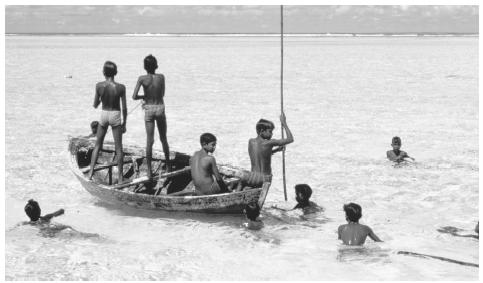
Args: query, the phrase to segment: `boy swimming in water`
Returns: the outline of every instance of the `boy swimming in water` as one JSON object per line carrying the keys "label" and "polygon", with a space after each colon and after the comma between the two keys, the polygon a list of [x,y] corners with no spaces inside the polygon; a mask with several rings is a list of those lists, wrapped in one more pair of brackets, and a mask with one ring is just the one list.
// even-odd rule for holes
{"label": "boy swimming in water", "polygon": [[[97,162],[99,156],[99,152],[103,145],[103,142],[109,126],[111,126],[114,139],[118,170],[118,183],[123,183],[123,162],[122,139],[122,135],[126,130],[127,109],[125,91],[125,86],[114,81],[114,78],[117,73],[117,68],[116,64],[110,61],[106,61],[103,67],[103,73],[105,77],[105,81],[96,84],[96,91],[94,99],[93,107],[97,108],[102,101],[102,107],[101,118],[99,122],[96,144],[92,154],[90,170],[89,175],[89,179],[92,179],[94,172],[94,168]],[[122,121],[121,119],[121,107],[122,109]]]}
{"label": "boy swimming in water", "polygon": [[252,230],[260,230],[264,225],[262,221],[256,218],[258,218],[260,214],[260,208],[258,204],[259,203],[251,203],[245,206],[244,212],[246,216],[249,221],[248,223],[244,223],[244,225],[247,229]]}
{"label": "boy swimming in water", "polygon": [[[155,57],[149,54],[144,60],[144,68],[148,74],[139,77],[133,94],[133,100],[143,99],[144,101],[143,109],[145,110],[145,126],[147,139],[146,140],[146,157],[148,170],[147,171],[147,175],[149,179],[152,179],[152,149],[154,142],[154,138],[155,124],[157,124],[159,135],[162,145],[165,157],[166,171],[170,172],[169,147],[166,134],[167,128],[164,99],[165,91],[165,78],[163,74],[156,74],[155,71],[158,67],[157,61]],[[138,93],[141,86],[143,87],[144,95],[139,97]]]}
{"label": "boy swimming in water", "polygon": [[411,157],[405,152],[400,150],[402,143],[401,144],[401,139],[396,136],[392,138],[392,141],[391,145],[394,149],[392,150],[387,151],[387,158],[392,161],[399,163],[406,160],[404,159],[406,158],[410,158],[413,162],[415,159]]}
{"label": "boy swimming in water", "polygon": [[362,216],[362,211],[361,207],[357,204],[354,203],[344,204],[343,208],[346,214],[346,219],[348,223],[343,225],[339,226],[338,231],[338,239],[342,240],[345,245],[355,246],[359,245],[363,245],[368,235],[372,239],[377,242],[382,242],[374,233],[371,228],[365,225],[359,224],[359,220]]}
{"label": "boy swimming in water", "polygon": [[295,187],[296,197],[296,201],[299,203],[292,209],[302,209],[304,213],[305,214],[309,214],[319,212],[323,210],[322,207],[319,206],[315,203],[309,200],[312,194],[312,190],[309,185],[305,184],[296,184]]}
{"label": "boy swimming in water", "polygon": [[24,208],[25,212],[31,221],[22,223],[21,225],[27,224],[37,226],[40,230],[42,235],[48,237],[53,237],[59,232],[66,229],[70,229],[78,235],[85,237],[99,237],[99,235],[94,233],[88,233],[80,232],[76,230],[70,226],[58,223],[54,224],[50,223],[50,220],[54,217],[64,214],[64,209],[60,209],[52,213],[41,216],[41,209],[38,203],[34,200],[30,199]]}
{"label": "boy swimming in water", "polygon": [[281,139],[272,139],[273,133],[275,126],[273,122],[263,119],[259,120],[256,125],[257,137],[249,140],[248,145],[248,149],[251,162],[251,171],[240,171],[240,173],[235,176],[241,179],[236,190],[240,190],[242,186],[247,186],[255,188],[261,187],[264,182],[271,182],[272,178],[271,159],[273,153],[283,150],[284,146],[293,142],[294,140],[293,136],[287,124],[285,114],[281,113],[280,119],[282,126],[287,134],[287,138]]}
{"label": "boy swimming in water", "polygon": [[43,223],[48,222],[54,217],[64,214],[64,209],[60,209],[52,213],[42,216],[41,215],[41,210],[39,204],[35,200],[31,199],[30,199],[24,208],[24,210],[27,215],[30,219],[31,224],[32,223]]}
{"label": "boy swimming in water", "polygon": [[[215,158],[211,154],[215,151],[217,138],[211,133],[205,133],[200,136],[200,143],[202,148],[198,151],[194,153],[190,160],[191,174],[195,188],[196,194],[203,195],[215,194],[227,192],[229,191],[219,172],[217,167]],[[212,179],[214,175],[215,179]]]}

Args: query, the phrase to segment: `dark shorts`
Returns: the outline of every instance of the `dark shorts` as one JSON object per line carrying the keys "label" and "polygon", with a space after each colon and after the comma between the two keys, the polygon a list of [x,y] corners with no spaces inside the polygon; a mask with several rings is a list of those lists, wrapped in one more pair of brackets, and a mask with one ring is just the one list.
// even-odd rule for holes
{"label": "dark shorts", "polygon": [[144,105],[145,115],[145,121],[147,122],[151,122],[156,120],[164,116],[165,114],[165,108],[164,104],[155,104],[153,105]]}

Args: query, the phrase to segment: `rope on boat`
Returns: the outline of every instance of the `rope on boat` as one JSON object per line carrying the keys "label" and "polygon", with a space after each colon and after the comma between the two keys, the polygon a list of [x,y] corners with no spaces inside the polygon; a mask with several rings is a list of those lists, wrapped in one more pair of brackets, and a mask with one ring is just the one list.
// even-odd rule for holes
{"label": "rope on boat", "polygon": [[[284,107],[283,98],[283,5],[280,6],[281,20],[281,34],[280,32],[281,38],[281,63],[280,86],[281,106],[281,111],[282,115],[284,111],[283,109]],[[283,182],[284,196],[286,202],[287,200],[286,179],[285,155],[285,147],[283,147],[282,155],[283,177]],[[281,128],[282,140],[284,137],[284,129],[282,125]]]}

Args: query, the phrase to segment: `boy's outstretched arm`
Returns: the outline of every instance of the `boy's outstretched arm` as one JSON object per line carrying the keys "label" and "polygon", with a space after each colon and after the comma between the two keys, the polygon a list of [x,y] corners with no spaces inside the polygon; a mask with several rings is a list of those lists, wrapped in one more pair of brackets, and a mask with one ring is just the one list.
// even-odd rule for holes
{"label": "boy's outstretched arm", "polygon": [[60,209],[54,212],[41,217],[43,220],[47,220],[48,221],[52,219],[54,217],[62,215],[65,212],[64,209]]}
{"label": "boy's outstretched arm", "polygon": [[138,93],[139,92],[142,81],[141,77],[139,77],[133,93],[133,100],[143,99],[145,97],[143,96],[139,96]]}
{"label": "boy's outstretched arm", "polygon": [[369,230],[368,236],[373,240],[376,242],[384,242],[378,238],[372,230],[370,227]]}

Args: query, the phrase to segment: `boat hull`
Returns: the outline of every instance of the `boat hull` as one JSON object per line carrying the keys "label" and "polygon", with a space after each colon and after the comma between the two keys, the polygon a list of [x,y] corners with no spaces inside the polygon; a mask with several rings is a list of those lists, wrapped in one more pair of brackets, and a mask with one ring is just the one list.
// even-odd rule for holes
{"label": "boat hull", "polygon": [[[109,203],[115,204],[126,205],[138,208],[159,210],[166,211],[179,211],[209,213],[237,214],[242,213],[245,206],[250,203],[257,202],[262,207],[270,186],[269,182],[264,183],[261,188],[248,189],[238,192],[233,192],[213,195],[193,196],[182,196],[154,195],[138,193],[134,192],[128,188],[120,190],[114,189],[110,185],[102,184],[96,181],[96,178],[89,180],[86,173],[83,173],[78,166],[77,155],[78,146],[86,143],[79,143],[78,138],[72,138],[69,143],[70,159],[69,163],[72,171],[82,185],[89,193],[98,198]],[[228,174],[241,169],[227,165],[221,165],[219,170]],[[128,151],[142,150],[142,149],[131,146]],[[92,146],[91,142],[88,146]]]}

